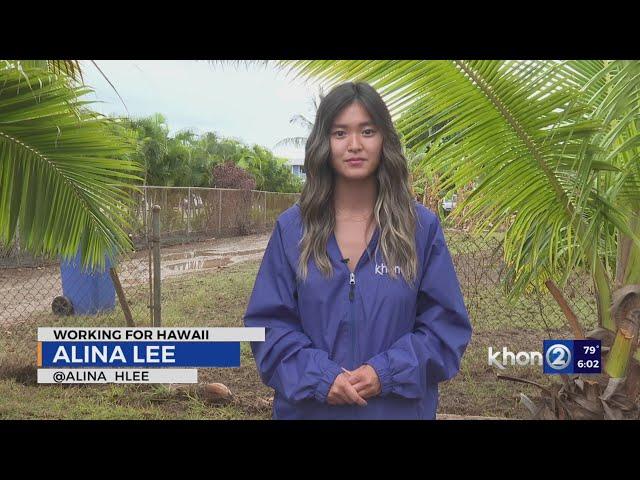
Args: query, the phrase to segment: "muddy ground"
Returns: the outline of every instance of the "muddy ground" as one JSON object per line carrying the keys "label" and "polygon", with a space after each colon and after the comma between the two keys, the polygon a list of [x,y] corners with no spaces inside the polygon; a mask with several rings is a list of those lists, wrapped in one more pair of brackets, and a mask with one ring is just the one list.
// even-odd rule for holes
{"label": "muddy ground", "polygon": [[[51,312],[51,305],[54,298],[63,294],[63,289],[59,263],[34,267],[0,268],[0,326],[6,326],[19,322],[27,321],[29,317],[42,313]],[[202,242],[161,248],[161,278],[165,279],[202,271],[213,270],[238,263],[261,258],[268,242],[271,232],[237,237],[213,238]],[[149,251],[145,250],[132,253],[119,264],[118,269],[120,280],[125,290],[129,287],[148,284],[149,280]]]}

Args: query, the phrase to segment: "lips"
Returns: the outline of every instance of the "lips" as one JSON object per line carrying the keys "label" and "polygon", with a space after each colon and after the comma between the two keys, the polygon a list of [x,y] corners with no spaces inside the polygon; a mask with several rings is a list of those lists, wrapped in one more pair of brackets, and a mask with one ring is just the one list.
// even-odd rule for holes
{"label": "lips", "polygon": [[356,158],[351,158],[346,160],[347,163],[357,163],[364,162],[365,160],[364,158],[358,157]]}

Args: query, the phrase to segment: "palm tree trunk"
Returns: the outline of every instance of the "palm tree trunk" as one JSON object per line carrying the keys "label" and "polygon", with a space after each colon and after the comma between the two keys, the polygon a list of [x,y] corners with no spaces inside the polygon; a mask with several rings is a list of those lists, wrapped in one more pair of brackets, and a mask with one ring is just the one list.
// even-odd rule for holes
{"label": "palm tree trunk", "polygon": [[[606,373],[615,378],[624,377],[627,371],[629,362],[632,356],[640,362],[640,353],[637,349],[637,342],[640,318],[640,293],[636,291],[627,295],[628,300],[619,302],[615,317],[619,320],[615,322],[613,317],[611,321],[617,325],[617,333],[605,367]],[[627,236],[620,234],[618,244],[618,251],[616,269],[616,292],[625,291],[631,286],[640,283],[640,250]],[[636,215],[631,219],[630,226],[633,233],[640,234],[640,215]]]}
{"label": "palm tree trunk", "polygon": [[[618,244],[616,268],[616,274],[615,287],[619,288],[624,285],[640,283],[640,250],[634,247],[631,239],[627,236],[620,234]],[[630,220],[630,228],[635,234],[640,236],[640,211]]]}
{"label": "palm tree trunk", "polygon": [[607,329],[611,331],[615,331],[615,325],[611,313],[611,284],[601,259],[598,259],[596,263],[593,278],[594,285],[596,289],[596,298],[598,314],[599,325],[603,328]]}

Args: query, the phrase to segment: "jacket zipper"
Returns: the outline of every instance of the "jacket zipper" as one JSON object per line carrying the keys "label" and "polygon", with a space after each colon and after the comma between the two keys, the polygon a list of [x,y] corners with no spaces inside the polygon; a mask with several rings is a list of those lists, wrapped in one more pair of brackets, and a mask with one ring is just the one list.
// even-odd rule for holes
{"label": "jacket zipper", "polygon": [[[355,307],[354,298],[355,300],[355,273],[360,265],[367,259],[363,253],[356,266],[354,272],[348,271],[350,272],[349,283],[350,287],[349,291],[350,311],[352,342],[352,368],[357,368],[356,361],[358,357],[356,350],[357,345],[356,336]],[[369,246],[367,246],[366,251],[369,257]],[[373,236],[371,241],[373,241]]]}
{"label": "jacket zipper", "polygon": [[351,329],[352,337],[352,368],[355,368],[356,360],[357,357],[356,352],[356,340],[357,336],[356,333],[355,314],[354,310],[355,286],[355,273],[351,271],[349,284],[350,284],[349,296],[350,304],[351,323],[352,327]]}

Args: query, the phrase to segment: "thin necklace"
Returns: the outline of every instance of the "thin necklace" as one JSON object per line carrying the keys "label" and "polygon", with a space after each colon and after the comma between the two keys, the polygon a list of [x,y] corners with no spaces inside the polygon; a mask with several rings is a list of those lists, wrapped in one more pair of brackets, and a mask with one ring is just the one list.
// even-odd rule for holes
{"label": "thin necklace", "polygon": [[340,218],[343,219],[355,221],[360,222],[364,221],[368,221],[371,217],[373,213],[373,211],[371,211],[367,214],[363,216],[364,215],[354,215],[347,212],[346,210],[336,209],[335,214],[336,212],[336,218],[340,213]]}

